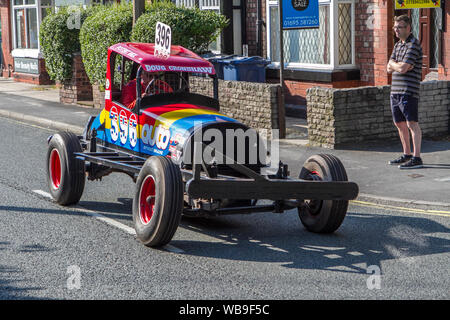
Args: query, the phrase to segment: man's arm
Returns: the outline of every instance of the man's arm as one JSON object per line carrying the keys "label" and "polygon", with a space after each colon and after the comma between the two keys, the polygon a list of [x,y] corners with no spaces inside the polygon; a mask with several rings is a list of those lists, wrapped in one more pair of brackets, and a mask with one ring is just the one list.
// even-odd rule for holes
{"label": "man's arm", "polygon": [[396,62],[393,60],[389,60],[389,62],[387,66],[387,69],[388,73],[391,73],[395,71],[403,74],[413,69],[414,67],[413,65],[405,62]]}

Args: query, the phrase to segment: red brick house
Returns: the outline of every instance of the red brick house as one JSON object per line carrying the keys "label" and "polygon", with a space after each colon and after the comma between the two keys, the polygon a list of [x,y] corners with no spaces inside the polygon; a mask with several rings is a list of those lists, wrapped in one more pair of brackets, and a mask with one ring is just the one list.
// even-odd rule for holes
{"label": "red brick house", "polygon": [[72,5],[84,5],[109,2],[108,0],[0,0],[1,52],[1,61],[0,76],[13,78],[17,81],[27,82],[37,84],[47,84],[52,83],[46,71],[44,59],[40,50],[39,37],[39,26],[46,15],[49,9],[54,10],[58,7]]}
{"label": "red brick house", "polygon": [[[424,53],[423,77],[450,80],[450,3],[446,7],[427,9],[395,10],[393,1],[379,0],[319,0],[319,9],[320,27],[316,29],[284,31],[286,103],[305,105],[305,95],[306,89],[317,85],[336,88],[380,85],[390,84],[390,77],[386,71],[386,66],[396,40],[392,29],[394,15],[409,14],[412,19],[414,35],[421,40]],[[279,78],[279,35],[278,0],[234,0],[230,1],[210,0],[175,0],[176,4],[192,5],[197,4],[200,8],[219,11],[230,19],[231,23],[216,45],[216,50],[225,53],[242,54],[242,46],[248,47],[248,55],[257,55],[270,59],[273,63],[267,68],[267,82],[276,82]]]}
{"label": "red brick house", "polygon": [[[305,93],[307,88],[318,85],[328,87],[348,87],[390,84],[390,78],[386,71],[386,65],[395,42],[392,29],[394,16],[405,13],[411,16],[413,23],[413,32],[422,42],[424,53],[423,77],[439,77],[439,79],[450,79],[450,3],[440,8],[426,9],[394,10],[394,1],[378,0],[319,0],[319,13],[320,27],[316,29],[292,30],[284,31],[286,103],[300,105],[305,104]],[[279,78],[279,43],[278,0],[172,0],[179,5],[198,6],[204,10],[216,10],[227,16],[232,22],[210,49],[218,52],[241,54],[246,51],[251,55],[258,55],[271,60],[266,73],[268,82],[277,82]],[[89,3],[102,1],[70,0],[0,0],[0,22],[2,33],[2,58],[1,75],[19,80],[41,84],[49,82],[38,41],[39,25],[45,15],[46,8],[53,7],[63,3]]]}

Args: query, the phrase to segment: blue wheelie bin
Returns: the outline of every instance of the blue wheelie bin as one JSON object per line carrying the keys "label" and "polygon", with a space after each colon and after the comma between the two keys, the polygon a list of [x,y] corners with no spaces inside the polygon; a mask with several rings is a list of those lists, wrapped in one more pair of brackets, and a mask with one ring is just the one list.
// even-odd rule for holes
{"label": "blue wheelie bin", "polygon": [[259,56],[246,57],[238,56],[228,59],[223,59],[217,62],[223,65],[223,70],[224,80],[240,81],[255,82],[260,82],[264,83],[266,80],[265,68],[271,62]]}
{"label": "blue wheelie bin", "polygon": [[207,54],[202,56],[205,59],[212,63],[214,67],[216,74],[218,78],[223,80],[224,78],[224,74],[223,70],[224,64],[220,62],[224,60],[228,60],[233,58],[237,56],[238,55],[232,55],[212,54]]}

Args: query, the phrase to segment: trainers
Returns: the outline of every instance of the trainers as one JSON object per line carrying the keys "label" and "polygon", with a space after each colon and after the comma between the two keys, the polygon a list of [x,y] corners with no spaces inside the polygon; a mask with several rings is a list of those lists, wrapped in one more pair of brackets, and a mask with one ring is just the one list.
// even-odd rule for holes
{"label": "trainers", "polygon": [[406,155],[404,154],[398,158],[394,160],[389,161],[389,164],[392,165],[397,165],[405,163],[409,161],[412,157],[412,155]]}
{"label": "trainers", "polygon": [[399,165],[399,168],[402,169],[414,169],[421,168],[423,167],[423,163],[420,157],[412,157],[409,161],[403,164]]}

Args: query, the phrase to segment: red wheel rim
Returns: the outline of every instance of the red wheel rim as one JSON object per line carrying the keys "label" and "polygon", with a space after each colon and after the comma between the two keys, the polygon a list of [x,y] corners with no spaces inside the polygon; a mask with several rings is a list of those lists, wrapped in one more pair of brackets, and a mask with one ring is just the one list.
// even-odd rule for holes
{"label": "red wheel rim", "polygon": [[60,186],[62,173],[61,170],[61,162],[59,153],[57,149],[53,149],[51,152],[50,157],[50,162],[49,166],[51,182],[54,189],[58,189]]}
{"label": "red wheel rim", "polygon": [[311,173],[310,173],[313,180],[321,180],[321,176],[319,172],[317,171],[311,171]]}
{"label": "red wheel rim", "polygon": [[145,225],[149,223],[153,215],[155,203],[155,182],[153,177],[149,175],[144,180],[141,186],[139,198],[139,211],[141,222]]}

